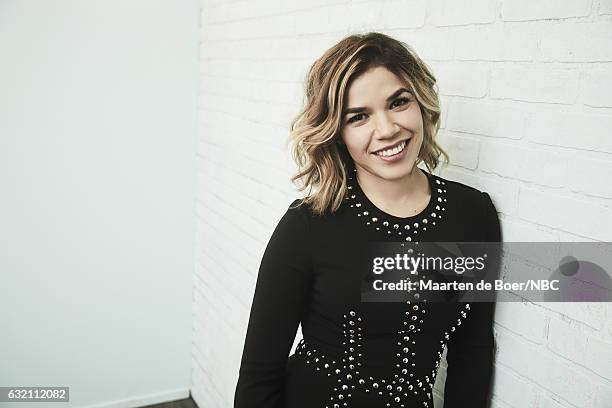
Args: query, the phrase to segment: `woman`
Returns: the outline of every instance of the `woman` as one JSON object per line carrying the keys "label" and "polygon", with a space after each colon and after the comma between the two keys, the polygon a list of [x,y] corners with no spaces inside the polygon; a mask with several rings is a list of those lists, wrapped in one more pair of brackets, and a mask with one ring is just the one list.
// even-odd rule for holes
{"label": "woman", "polygon": [[[486,407],[489,391],[494,345],[492,329],[494,302],[444,304],[419,302],[417,292],[408,302],[361,302],[361,280],[355,261],[367,241],[464,242],[502,241],[497,212],[488,194],[432,174],[441,155],[448,157],[435,140],[441,114],[433,74],[407,45],[377,32],[350,36],[337,43],[312,65],[306,80],[306,105],[291,127],[292,152],[300,170],[291,181],[301,180],[301,189],[310,188],[310,195],[291,204],[273,232],[261,262],[247,330],[234,404],[235,408],[433,407],[433,386],[445,346],[448,366],[444,394],[444,408]],[[288,358],[299,322],[304,336],[293,355]],[[423,162],[429,171],[416,167]]]}

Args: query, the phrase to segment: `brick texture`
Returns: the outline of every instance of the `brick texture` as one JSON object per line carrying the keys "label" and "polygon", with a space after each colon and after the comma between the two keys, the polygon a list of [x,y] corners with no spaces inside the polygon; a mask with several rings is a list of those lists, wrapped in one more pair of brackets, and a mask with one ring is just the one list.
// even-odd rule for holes
{"label": "brick texture", "polygon": [[[198,200],[197,267],[193,292],[194,305],[192,394],[200,407],[226,408],[231,406],[259,261],[271,232],[291,201],[300,196],[287,180],[295,168],[283,146],[292,116],[298,112],[302,96],[302,82],[309,66],[324,50],[352,31],[383,31],[413,46],[436,73],[443,108],[440,141],[451,157],[451,164],[438,170],[440,175],[489,192],[497,207],[506,241],[612,241],[612,98],[612,3],[608,0],[545,1],[509,0],[484,0],[284,1],[278,0],[240,1],[201,1],[201,68]],[[496,353],[493,408],[602,408],[612,406],[612,310],[608,304],[500,303],[495,317]],[[436,407],[441,407],[445,374],[443,363],[434,392]]]}

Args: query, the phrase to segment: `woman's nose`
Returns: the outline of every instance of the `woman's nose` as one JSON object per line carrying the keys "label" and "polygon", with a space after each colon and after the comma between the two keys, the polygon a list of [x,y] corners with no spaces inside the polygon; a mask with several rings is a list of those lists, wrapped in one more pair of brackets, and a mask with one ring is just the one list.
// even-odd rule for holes
{"label": "woman's nose", "polygon": [[399,130],[399,126],[393,122],[387,113],[381,113],[378,117],[376,123],[378,136],[381,138],[389,138],[394,136]]}

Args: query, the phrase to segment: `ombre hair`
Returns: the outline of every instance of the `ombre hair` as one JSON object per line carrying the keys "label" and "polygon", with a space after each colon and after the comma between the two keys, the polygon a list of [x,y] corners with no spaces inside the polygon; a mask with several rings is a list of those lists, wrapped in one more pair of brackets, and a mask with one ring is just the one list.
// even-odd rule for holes
{"label": "ombre hair", "polygon": [[448,163],[449,156],[436,142],[435,138],[440,127],[440,106],[435,78],[427,66],[408,45],[381,33],[372,32],[347,36],[329,49],[310,66],[304,86],[304,106],[291,122],[289,137],[287,141],[291,146],[291,154],[298,167],[298,172],[289,179],[298,186],[299,192],[309,188],[309,194],[299,202],[309,205],[313,212],[319,215],[329,212],[335,212],[341,205],[347,193],[347,173],[353,165],[353,161],[341,139],[342,113],[346,106],[347,92],[353,80],[371,68],[383,66],[398,77],[411,90],[421,109],[424,133],[423,142],[416,163],[424,162],[430,172],[438,166],[441,154]]}

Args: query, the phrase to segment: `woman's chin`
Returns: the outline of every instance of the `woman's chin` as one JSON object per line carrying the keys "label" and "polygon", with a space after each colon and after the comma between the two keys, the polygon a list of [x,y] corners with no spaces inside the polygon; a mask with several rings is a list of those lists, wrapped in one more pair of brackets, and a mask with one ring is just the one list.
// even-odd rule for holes
{"label": "woman's chin", "polygon": [[367,166],[368,172],[382,179],[390,181],[402,179],[409,176],[414,170],[416,166],[414,158],[406,157],[402,161],[397,163],[393,166],[389,166],[376,161],[372,163],[372,162]]}

